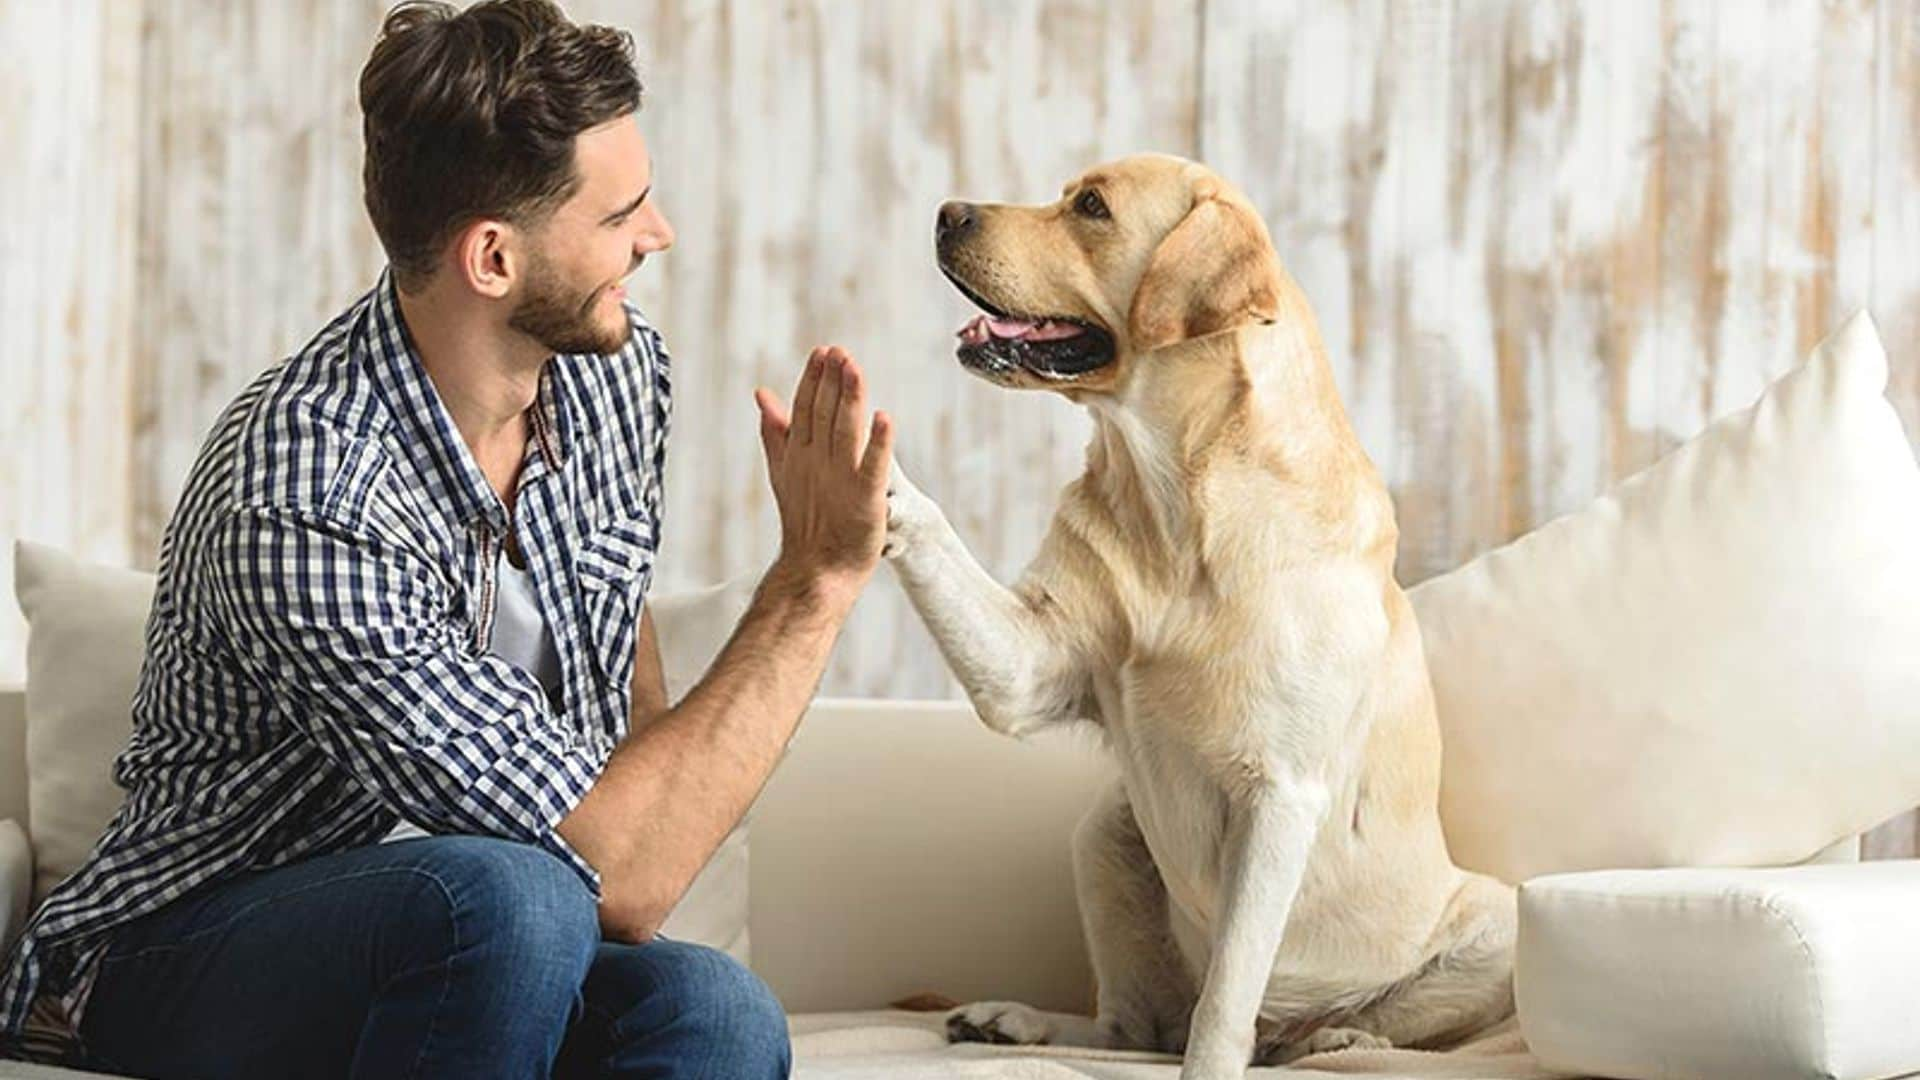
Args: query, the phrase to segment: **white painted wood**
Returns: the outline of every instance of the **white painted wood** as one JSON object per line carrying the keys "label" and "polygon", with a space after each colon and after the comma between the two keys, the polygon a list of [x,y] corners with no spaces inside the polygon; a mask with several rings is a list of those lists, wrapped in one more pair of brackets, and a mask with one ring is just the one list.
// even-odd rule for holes
{"label": "white painted wood", "polygon": [[150,0],[141,58],[138,228],[120,239],[138,250],[133,415],[134,491],[132,551],[140,566],[154,564],[162,531],[201,442],[224,406],[258,371],[301,347],[323,324],[369,286],[383,262],[360,201],[361,138],[356,82],[386,5],[378,1],[205,3],[195,0]]}
{"label": "white painted wood", "polygon": [[[7,148],[0,174],[0,424],[0,582],[12,583],[12,540],[22,536],[70,548],[95,559],[127,561],[133,500],[128,421],[135,329],[134,252],[140,2],[77,0],[67,3],[0,0],[0,42],[6,42],[9,61],[0,67],[0,144]],[[16,604],[0,604],[0,684],[23,681],[25,626]]]}
{"label": "white painted wood", "polygon": [[[809,346],[828,341],[846,344],[869,371],[879,403],[898,419],[901,458],[993,571],[1011,577],[1037,549],[1056,493],[1078,470],[1087,426],[1079,411],[1052,396],[1009,394],[963,374],[953,359],[953,333],[971,311],[934,267],[931,232],[936,207],[949,196],[1022,202],[1052,199],[1069,176],[1098,160],[1145,148],[1193,154],[1194,10],[1192,4],[1110,5],[1087,0],[854,6],[823,2],[786,4],[674,3],[632,23],[621,4],[579,5],[576,13],[633,29],[651,93],[640,118],[656,157],[656,190],[681,237],[675,250],[649,263],[637,280],[637,294],[676,352],[676,413],[662,588],[754,572],[775,554],[777,523],[766,491],[750,393],[757,383],[788,393]],[[949,696],[952,681],[885,568],[849,623],[824,685],[835,694]]]}
{"label": "white painted wood", "polygon": [[[942,198],[1038,201],[1093,161],[1144,148],[1200,155],[1244,187],[1266,214],[1285,261],[1315,303],[1349,412],[1400,500],[1403,580],[1417,582],[1574,507],[1750,398],[1854,306],[1873,308],[1894,361],[1894,398],[1912,429],[1920,400],[1920,9],[1902,0],[1542,0],[1358,0],[1340,5],[1301,0],[933,0],[923,3],[576,0],[572,14],[632,29],[650,94],[641,121],[656,153],[660,200],[681,230],[679,247],[638,274],[635,291],[675,348],[678,400],[662,588],[755,572],[776,543],[748,395],[757,382],[787,390],[809,345],[838,340],[860,355],[902,434],[902,456],[995,572],[1011,577],[1036,547],[1058,488],[1079,469],[1086,421],[1064,401],[1000,392],[959,372],[949,338],[969,310],[933,268],[931,219]],[[253,372],[299,345],[374,278],[381,260],[360,204],[356,80],[385,3],[0,0],[0,41],[31,42],[0,77],[0,132],[16,155],[0,174],[0,434],[14,450],[0,465],[0,542],[22,534],[149,566],[185,472],[217,412]],[[951,680],[884,570],[837,653],[823,689],[841,695],[950,696]],[[20,677],[23,630],[12,606],[0,605],[0,680]],[[1878,850],[1914,851],[1911,819],[1888,829]]]}

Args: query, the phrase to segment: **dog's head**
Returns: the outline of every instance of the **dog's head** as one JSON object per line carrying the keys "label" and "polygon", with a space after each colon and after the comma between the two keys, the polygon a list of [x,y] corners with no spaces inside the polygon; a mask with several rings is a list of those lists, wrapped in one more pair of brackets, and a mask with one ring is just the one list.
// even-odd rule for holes
{"label": "dog's head", "polygon": [[1167,155],[1137,155],[1099,166],[1066,184],[1058,201],[1041,205],[945,203],[935,224],[939,267],[967,297],[986,312],[959,331],[958,359],[969,369],[1001,385],[1095,392],[1110,390],[1123,383],[1130,365],[1152,362],[1152,353],[1174,344],[1279,318],[1285,279],[1265,225],[1244,196],[1203,165]]}

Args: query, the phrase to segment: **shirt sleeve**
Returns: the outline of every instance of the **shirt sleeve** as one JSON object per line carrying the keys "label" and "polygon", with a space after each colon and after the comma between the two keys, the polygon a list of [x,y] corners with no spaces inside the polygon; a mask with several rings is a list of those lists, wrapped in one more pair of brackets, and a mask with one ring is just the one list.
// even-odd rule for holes
{"label": "shirt sleeve", "polygon": [[486,835],[542,846],[572,865],[598,897],[599,876],[554,830],[597,779],[600,763],[564,724],[555,723],[536,680],[496,657],[465,652],[449,608],[449,584],[425,556],[375,533],[303,509],[254,508],[235,511],[220,530],[212,576],[221,618],[244,668],[319,749],[390,809],[431,832]]}

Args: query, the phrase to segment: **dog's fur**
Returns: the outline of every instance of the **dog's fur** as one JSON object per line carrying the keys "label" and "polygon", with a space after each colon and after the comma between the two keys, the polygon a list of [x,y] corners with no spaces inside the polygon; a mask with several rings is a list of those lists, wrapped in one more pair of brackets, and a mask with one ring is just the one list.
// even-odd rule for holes
{"label": "dog's fur", "polygon": [[[979,304],[1006,314],[1067,319],[1109,336],[1112,362],[1070,375],[972,356],[970,366],[1003,386],[1052,389],[1089,408],[1096,424],[1084,475],[1067,488],[1039,555],[1011,591],[982,571],[935,506],[896,471],[886,554],[985,724],[1011,736],[1077,720],[1098,723],[1123,775],[1076,831],[1073,866],[1099,995],[1092,1023],[1061,1029],[1027,1007],[990,1002],[955,1010],[948,1027],[956,1038],[1070,1042],[1186,1053],[1182,1077],[1240,1076],[1247,1066],[1348,1046],[1442,1046],[1510,1014],[1513,890],[1451,863],[1437,815],[1440,739],[1417,624],[1392,571],[1398,533],[1389,496],[1345,418],[1310,307],[1277,258],[1264,224],[1244,197],[1200,164],[1154,154],[1104,164],[1069,184],[1056,204],[965,206],[939,240],[941,268]],[[1086,189],[1103,197],[1107,216],[1087,212]]]}

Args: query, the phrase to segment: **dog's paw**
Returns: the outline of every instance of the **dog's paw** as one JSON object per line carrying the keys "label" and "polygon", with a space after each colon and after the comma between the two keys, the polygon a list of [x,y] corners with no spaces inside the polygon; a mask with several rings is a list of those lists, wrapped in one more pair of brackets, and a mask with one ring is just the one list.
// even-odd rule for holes
{"label": "dog's paw", "polygon": [[918,544],[941,520],[942,515],[937,505],[914,486],[901,469],[897,461],[893,462],[887,495],[887,532],[882,554],[887,559],[899,558]]}
{"label": "dog's paw", "polygon": [[1055,1035],[1053,1024],[1038,1010],[1023,1004],[1008,1002],[979,1002],[954,1009],[946,1018],[946,1033],[950,1042],[981,1042],[1012,1045],[1035,1045],[1049,1043]]}
{"label": "dog's paw", "polygon": [[1256,1058],[1266,1064],[1286,1064],[1311,1055],[1349,1050],[1389,1049],[1393,1044],[1383,1037],[1354,1028],[1324,1027],[1314,1031],[1303,1039],[1297,1040],[1283,1046],[1262,1047]]}

